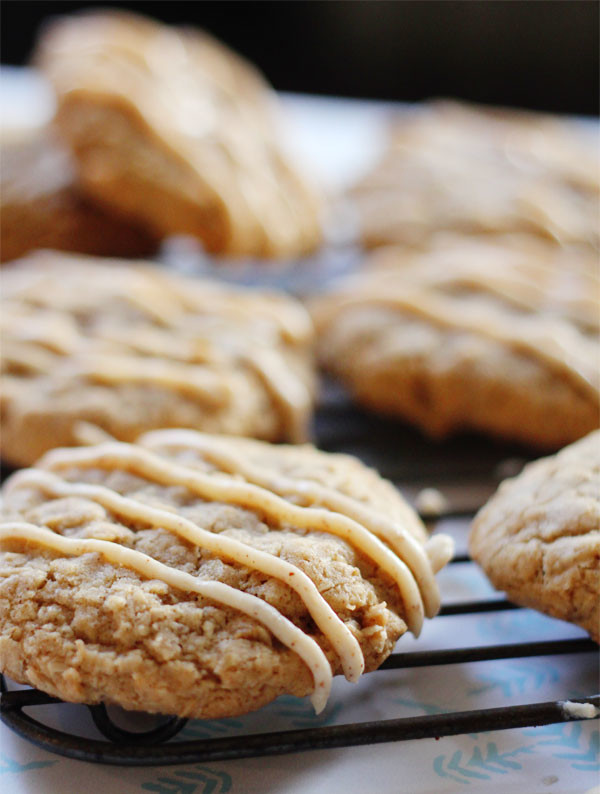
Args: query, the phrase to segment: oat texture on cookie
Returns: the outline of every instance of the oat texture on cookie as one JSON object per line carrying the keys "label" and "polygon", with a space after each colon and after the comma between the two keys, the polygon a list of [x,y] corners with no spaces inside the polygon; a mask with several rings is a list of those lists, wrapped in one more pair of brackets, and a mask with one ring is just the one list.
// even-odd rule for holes
{"label": "oat texture on cookie", "polygon": [[184,427],[277,440],[305,441],[313,403],[312,324],[303,306],[285,295],[229,287],[206,280],[185,278],[147,264],[105,260],[45,251],[33,254],[2,268],[0,323],[3,341],[0,350],[2,397],[1,425],[3,459],[17,465],[29,465],[49,448],[77,444],[80,422],[94,424],[119,440],[134,440],[141,432],[162,427]]}
{"label": "oat texture on cookie", "polygon": [[578,624],[588,631],[596,642],[600,641],[600,431],[596,431],[552,456],[529,464],[517,478],[506,480],[474,519],[470,540],[470,550],[474,559],[481,565],[495,587],[506,592],[509,598],[516,603],[536,609],[557,618]]}
{"label": "oat texture on cookie", "polygon": [[434,575],[452,556],[452,541],[443,534],[429,540],[421,522],[393,487],[352,457],[322,453],[309,446],[272,446],[263,442],[202,434],[187,430],[163,430],[144,435],[137,445],[111,441],[93,447],[51,450],[35,467],[15,473],[4,486],[0,533],[0,667],[6,674],[71,702],[114,702],[126,708],[210,718],[240,714],[266,704],[280,694],[310,695],[318,711],[327,701],[332,675],[341,672],[351,681],[382,663],[406,628],[418,636],[425,616],[433,617],[439,609],[439,594]]}

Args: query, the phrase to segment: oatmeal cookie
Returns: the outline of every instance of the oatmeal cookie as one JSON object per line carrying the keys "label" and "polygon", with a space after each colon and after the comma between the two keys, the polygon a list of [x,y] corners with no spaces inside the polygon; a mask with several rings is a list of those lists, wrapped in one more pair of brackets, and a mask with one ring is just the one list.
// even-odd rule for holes
{"label": "oatmeal cookie", "polygon": [[528,237],[487,240],[439,235],[427,250],[389,248],[373,253],[363,273],[342,283],[328,295],[316,300],[313,307],[322,364],[346,384],[361,403],[378,411],[403,417],[437,438],[469,428],[555,450],[597,428],[599,419],[600,291],[596,254],[581,249],[568,250]]}
{"label": "oatmeal cookie", "polygon": [[470,554],[481,565],[495,587],[506,592],[511,601],[582,626],[596,642],[600,642],[600,431],[596,431],[552,457],[542,459],[528,465],[518,477],[505,481],[475,518],[470,538]]}
{"label": "oatmeal cookie", "polygon": [[91,703],[104,701],[128,708],[190,717],[219,718],[255,710],[283,693],[311,696],[317,711],[325,705],[333,674],[344,673],[351,682],[382,663],[407,628],[417,636],[424,620],[439,611],[439,595],[433,574],[452,556],[452,540],[442,535],[429,540],[421,522],[391,485],[350,456],[321,453],[312,447],[273,446],[259,441],[201,434],[190,430],[164,430],[146,434],[135,445],[118,442],[48,452],[35,468],[19,471],[5,483],[0,528],[0,669],[10,677],[68,701]]}
{"label": "oatmeal cookie", "polygon": [[107,256],[135,257],[149,255],[157,248],[157,242],[131,222],[127,223],[90,202],[82,193],[76,182],[75,169],[69,152],[60,142],[52,130],[43,128],[3,142],[0,151],[2,166],[0,173],[0,261],[9,261],[37,248],[49,248]]}
{"label": "oatmeal cookie", "polygon": [[97,259],[52,252],[38,252],[4,267],[1,280],[0,361],[2,457],[17,466],[31,464],[48,448],[78,444],[78,426],[83,421],[97,426],[120,440],[130,441],[146,430],[168,427],[183,427],[276,440],[305,440],[313,402],[312,324],[303,306],[285,295],[224,286],[214,281],[186,278],[146,264]]}
{"label": "oatmeal cookie", "polygon": [[278,135],[277,98],[254,68],[203,32],[171,28],[132,14],[107,11],[76,15],[56,22],[42,36],[35,60],[52,82],[58,97],[57,125],[75,154],[82,186],[95,201],[145,224],[159,239],[170,234],[188,234],[199,238],[209,252],[222,255],[288,258],[311,252],[320,243],[320,203],[315,192],[285,154]]}
{"label": "oatmeal cookie", "polygon": [[563,244],[580,244],[597,250],[599,242],[600,186],[600,163],[596,137],[580,123],[539,114],[472,107],[450,102],[438,102],[406,114],[393,126],[387,150],[378,164],[352,191],[350,197],[358,211],[363,241],[369,247],[390,244],[426,245],[431,235],[440,230],[477,234],[528,233]]}

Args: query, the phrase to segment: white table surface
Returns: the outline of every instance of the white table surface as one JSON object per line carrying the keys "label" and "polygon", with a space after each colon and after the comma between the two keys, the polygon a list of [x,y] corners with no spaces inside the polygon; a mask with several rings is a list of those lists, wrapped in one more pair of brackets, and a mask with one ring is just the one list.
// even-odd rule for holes
{"label": "white table surface", "polygon": [[[542,794],[600,792],[600,734],[596,720],[541,727],[293,754],[284,756],[169,767],[135,768],[110,767],[69,760],[38,749],[0,723],[0,793],[5,794],[122,794],[150,792],[157,794],[269,794],[276,791],[285,794],[371,794],[483,792]],[[336,679],[329,704],[323,714],[315,716],[307,699],[283,698],[258,713],[237,719],[189,723],[183,735],[188,738],[219,737],[237,733],[280,730],[582,697],[598,692],[598,657],[595,653],[531,658],[374,673],[354,685]],[[389,106],[345,100],[284,96],[290,144],[331,190],[346,186],[374,160],[383,142]],[[527,610],[443,618],[428,622],[420,639],[402,638],[397,648],[404,651],[586,636],[580,629]],[[43,87],[29,72],[4,68],[0,73],[0,107],[3,128],[36,124],[52,113],[52,103]],[[439,576],[445,601],[490,597],[492,590],[481,573],[472,565],[455,564]],[[55,726],[100,739],[83,706],[42,707]],[[465,526],[457,521],[448,521],[443,528],[455,534],[460,548],[465,546]]]}

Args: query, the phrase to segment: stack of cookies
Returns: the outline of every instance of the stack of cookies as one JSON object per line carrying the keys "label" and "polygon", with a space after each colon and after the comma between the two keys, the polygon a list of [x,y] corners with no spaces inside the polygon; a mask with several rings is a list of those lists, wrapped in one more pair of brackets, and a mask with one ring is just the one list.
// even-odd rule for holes
{"label": "stack of cookies", "polygon": [[[308,309],[290,295],[187,277],[130,257],[146,256],[171,234],[192,234],[210,254],[279,260],[307,255],[320,244],[320,200],[282,150],[273,116],[274,96],[253,68],[202,33],[169,29],[139,17],[104,11],[56,22],[43,35],[35,59],[57,92],[55,126],[15,146],[3,173],[2,258],[15,260],[2,268],[0,415],[3,460],[18,470],[3,485],[0,537],[0,670],[14,679],[71,702],[118,704],[128,709],[210,718],[243,714],[285,693],[311,697],[317,712],[324,707],[335,673],[353,681],[382,664],[403,632],[418,634],[441,607],[435,575],[453,555],[451,538],[429,532],[395,488],[352,456],[322,453],[307,443],[317,389],[316,360],[369,408],[414,422],[435,438],[466,428],[556,450],[598,427],[599,297],[593,216],[598,187],[569,129],[552,120],[489,114],[449,106],[430,108],[398,131],[383,166],[351,193],[362,215],[365,247],[377,247],[358,276],[313,299]],[[472,552],[510,597],[582,625],[597,638],[599,435],[591,435],[502,490],[476,520]],[[463,174],[471,141],[483,165],[471,190]]]}
{"label": "stack of cookies", "polygon": [[[94,254],[124,256],[144,254],[169,234],[193,235],[211,254],[270,259],[290,259],[312,252],[321,240],[320,216],[321,202],[318,193],[286,154],[279,133],[277,96],[253,67],[207,35],[193,30],[168,28],[141,17],[120,12],[87,13],[57,21],[46,29],[33,59],[56,92],[57,110],[53,131],[40,130],[35,141],[13,143],[3,156],[14,160],[2,183],[2,260],[11,259],[39,245]],[[67,223],[74,232],[64,234]]]}

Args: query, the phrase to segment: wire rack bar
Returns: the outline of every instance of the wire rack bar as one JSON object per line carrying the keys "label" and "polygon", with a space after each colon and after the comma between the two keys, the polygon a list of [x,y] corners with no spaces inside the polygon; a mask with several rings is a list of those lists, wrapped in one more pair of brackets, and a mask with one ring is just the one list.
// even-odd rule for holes
{"label": "wire rack bar", "polygon": [[[0,716],[16,732],[45,749],[70,758],[100,763],[133,766],[150,766],[205,762],[346,747],[415,739],[434,738],[471,732],[478,732],[536,726],[567,721],[571,719],[560,700],[543,703],[369,722],[309,729],[154,745],[150,747],[137,744],[115,743],[81,738],[51,729],[17,709],[2,707]],[[576,701],[600,707],[600,695]]]}
{"label": "wire rack bar", "polygon": [[[564,722],[571,718],[559,701],[332,726],[201,740],[170,741],[188,722],[176,717],[166,718],[159,726],[143,732],[127,731],[115,724],[104,705],[86,706],[96,727],[106,740],[89,739],[52,728],[35,718],[43,715],[43,707],[63,702],[35,689],[7,690],[4,678],[0,674],[0,719],[18,734],[46,750],[74,759],[111,765],[142,766],[170,765],[264,756],[382,743],[533,726]],[[496,486],[498,462],[524,453],[521,449],[465,438],[442,445],[428,445],[417,432],[352,409],[337,390],[317,415],[318,445],[323,449],[356,454],[391,480],[406,485],[416,494],[420,488],[444,482],[449,495],[448,507],[438,519],[469,518]],[[538,656],[594,652],[598,647],[589,639],[567,639],[392,654],[378,670],[419,668]],[[444,604],[439,615],[446,616],[490,613],[521,608],[503,598]],[[471,563],[468,553],[459,553],[451,563]],[[600,707],[600,696],[594,695],[580,701]],[[35,717],[26,710],[35,707]]]}
{"label": "wire rack bar", "polygon": [[580,638],[568,640],[558,640],[483,646],[469,648],[436,650],[413,652],[401,654],[393,654],[381,664],[378,670],[434,666],[514,658],[522,658],[535,656],[554,655],[597,651],[598,647],[592,640]]}
{"label": "wire rack bar", "polygon": [[469,601],[443,605],[437,615],[444,616],[461,615],[477,613],[521,609],[522,607],[505,599],[490,599],[486,600]]}
{"label": "wire rack bar", "polygon": [[[469,554],[465,553],[466,554],[457,554],[450,560],[450,564],[455,563],[466,563],[471,562],[471,558]],[[447,517],[445,514],[443,517]]]}

